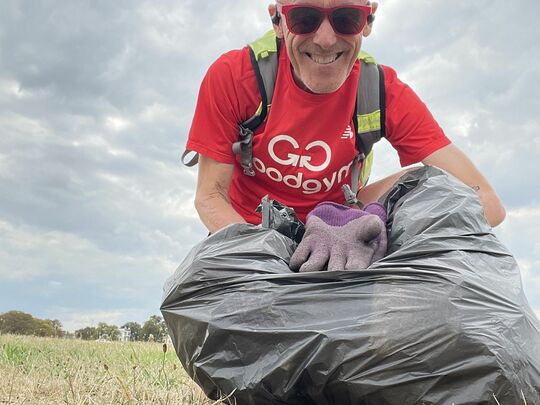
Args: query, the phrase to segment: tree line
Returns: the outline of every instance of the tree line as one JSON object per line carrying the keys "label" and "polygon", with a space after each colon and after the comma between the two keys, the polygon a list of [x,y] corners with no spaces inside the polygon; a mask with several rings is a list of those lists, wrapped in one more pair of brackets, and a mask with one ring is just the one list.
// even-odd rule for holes
{"label": "tree line", "polygon": [[136,322],[128,322],[120,326],[108,324],[104,322],[100,322],[95,326],[91,326],[79,329],[72,333],[65,331],[62,324],[59,320],[41,319],[34,317],[30,314],[19,311],[9,311],[4,313],[0,314],[0,334],[6,334],[29,335],[43,337],[76,338],[87,340],[99,340],[99,339],[116,341],[120,340],[137,341],[163,341],[168,337],[168,332],[164,321],[162,317],[158,315],[153,315],[146,321],[142,325]]}

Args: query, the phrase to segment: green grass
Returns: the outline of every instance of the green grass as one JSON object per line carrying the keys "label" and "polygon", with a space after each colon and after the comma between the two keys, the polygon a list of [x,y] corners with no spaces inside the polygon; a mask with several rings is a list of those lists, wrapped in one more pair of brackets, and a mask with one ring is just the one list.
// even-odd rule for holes
{"label": "green grass", "polygon": [[192,382],[183,369],[172,348],[164,352],[163,344],[153,343],[89,342],[85,341],[16,336],[10,335],[0,335],[0,404],[181,404],[205,405],[213,403],[204,398],[196,385]]}

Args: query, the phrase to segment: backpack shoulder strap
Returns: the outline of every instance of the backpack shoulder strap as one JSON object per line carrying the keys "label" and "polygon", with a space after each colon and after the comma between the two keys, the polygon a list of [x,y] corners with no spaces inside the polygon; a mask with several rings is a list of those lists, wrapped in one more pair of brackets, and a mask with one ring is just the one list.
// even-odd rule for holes
{"label": "backpack shoulder strap", "polygon": [[265,121],[272,102],[277,75],[279,57],[280,39],[276,37],[274,31],[269,31],[261,38],[249,44],[250,57],[253,69],[256,77],[261,98],[261,102],[254,115],[247,120],[239,124],[239,140],[232,145],[233,153],[240,156],[242,166],[246,175],[253,176],[255,175],[252,165],[253,150],[252,146],[254,130]]}
{"label": "backpack shoulder strap", "polygon": [[361,61],[361,73],[358,86],[356,106],[357,144],[358,150],[367,156],[371,152],[373,145],[385,136],[385,98],[384,73],[380,65],[369,63]]}
{"label": "backpack shoulder strap", "polygon": [[263,123],[267,115],[272,102],[277,75],[278,63],[279,57],[280,39],[276,37],[274,31],[269,31],[264,36],[249,44],[251,63],[256,77],[261,98],[261,103],[254,115],[241,124],[245,127],[254,130]]}
{"label": "backpack shoulder strap", "polygon": [[[268,32],[263,36],[252,43],[248,44],[251,62],[253,68],[255,73],[261,98],[261,102],[254,115],[245,121],[239,124],[239,140],[232,145],[233,153],[241,155],[242,165],[246,174],[254,175],[251,165],[252,155],[252,141],[253,131],[263,123],[266,118],[272,101],[277,74],[278,61],[279,57],[280,42],[273,30]],[[195,166],[198,162],[198,153],[186,149],[182,155],[182,163],[189,167]],[[192,157],[188,159],[188,156],[193,153]]]}
{"label": "backpack shoulder strap", "polygon": [[373,161],[373,145],[385,136],[385,116],[386,102],[384,76],[384,72],[381,66],[376,63],[375,59],[366,53],[361,51],[359,55],[361,66],[361,71],[358,85],[355,112],[353,119],[356,131],[356,147],[359,152],[359,156],[358,160],[362,161],[362,167],[361,171],[355,170],[357,163],[355,162],[353,168],[352,189],[355,195],[359,184],[366,185],[370,174]]}

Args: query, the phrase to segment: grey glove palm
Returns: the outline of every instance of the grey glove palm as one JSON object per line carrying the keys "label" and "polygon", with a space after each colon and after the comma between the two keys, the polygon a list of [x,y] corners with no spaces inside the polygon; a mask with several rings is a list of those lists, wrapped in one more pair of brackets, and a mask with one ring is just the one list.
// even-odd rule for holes
{"label": "grey glove palm", "polygon": [[305,235],[292,257],[289,265],[292,270],[303,272],[322,271],[326,267],[330,271],[366,269],[373,262],[382,258],[386,252],[387,242],[385,223],[386,215],[384,208],[378,203],[370,204],[363,210],[356,209],[329,202],[325,202],[318,205],[308,216]]}

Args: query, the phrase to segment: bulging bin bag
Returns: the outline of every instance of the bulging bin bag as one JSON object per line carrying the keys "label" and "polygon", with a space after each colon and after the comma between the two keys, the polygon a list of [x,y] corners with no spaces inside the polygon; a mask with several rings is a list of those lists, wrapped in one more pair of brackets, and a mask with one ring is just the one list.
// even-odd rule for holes
{"label": "bulging bin bag", "polygon": [[388,211],[389,249],[386,256],[366,269],[343,272],[292,273],[287,264],[295,246],[292,240],[274,230],[248,225],[232,225],[209,237],[195,247],[166,284],[161,308],[178,356],[187,372],[211,399],[228,396],[232,404],[396,404],[540,404],[540,324],[528,304],[523,292],[518,266],[509,251],[498,241],[484,218],[481,205],[474,191],[440,170],[427,167],[411,172],[402,177],[385,197],[384,203]]}

